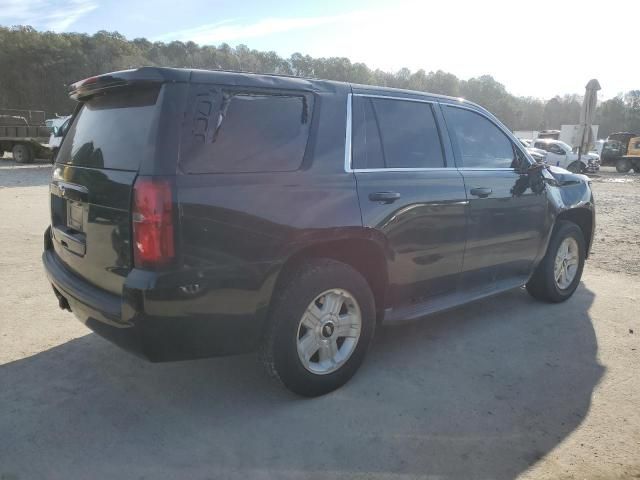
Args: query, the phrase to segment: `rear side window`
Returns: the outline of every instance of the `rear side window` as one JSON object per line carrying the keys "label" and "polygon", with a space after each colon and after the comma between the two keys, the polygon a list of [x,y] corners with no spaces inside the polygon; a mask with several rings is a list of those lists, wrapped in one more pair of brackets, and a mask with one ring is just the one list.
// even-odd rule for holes
{"label": "rear side window", "polygon": [[444,168],[444,159],[439,135],[431,104],[422,102],[354,96],[353,101],[353,168],[358,169],[383,168]]}
{"label": "rear side window", "polygon": [[180,169],[186,173],[229,173],[293,171],[300,167],[308,141],[313,99],[310,94],[281,94],[248,92],[236,93],[211,91],[195,95],[192,129],[186,135],[185,148],[181,151]]}
{"label": "rear side window", "polygon": [[494,124],[480,114],[465,109],[448,106],[444,108],[447,125],[463,167],[472,168],[512,168],[515,164],[514,148],[508,137]]}
{"label": "rear side window", "polygon": [[115,91],[94,97],[85,102],[74,119],[65,137],[56,160],[57,162],[89,167],[138,171],[142,159],[154,154],[155,146],[157,115],[156,109],[160,88]]}

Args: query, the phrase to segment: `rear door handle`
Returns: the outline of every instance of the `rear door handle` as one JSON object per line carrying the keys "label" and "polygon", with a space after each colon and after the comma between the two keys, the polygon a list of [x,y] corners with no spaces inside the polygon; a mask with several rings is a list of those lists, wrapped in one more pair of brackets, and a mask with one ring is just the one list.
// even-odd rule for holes
{"label": "rear door handle", "polygon": [[492,189],[490,188],[486,188],[483,187],[479,188],[472,188],[470,191],[471,195],[478,196],[476,197],[485,198],[492,194]]}
{"label": "rear door handle", "polygon": [[387,204],[392,203],[401,198],[401,194],[397,192],[376,192],[374,193],[370,193],[368,197],[370,201],[375,202],[381,202]]}

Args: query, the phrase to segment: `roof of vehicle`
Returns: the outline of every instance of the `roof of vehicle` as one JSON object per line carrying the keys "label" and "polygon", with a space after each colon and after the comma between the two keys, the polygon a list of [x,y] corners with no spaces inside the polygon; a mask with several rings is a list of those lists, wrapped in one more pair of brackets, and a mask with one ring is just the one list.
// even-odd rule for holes
{"label": "roof of vehicle", "polygon": [[618,133],[613,133],[608,136],[608,139],[614,140],[618,140],[622,138],[625,139],[629,139],[638,136],[640,136],[640,134],[636,133],[628,132],[616,132]]}
{"label": "roof of vehicle", "polygon": [[538,138],[533,142],[557,143],[566,143],[562,141],[557,139],[549,138]]}
{"label": "roof of vehicle", "polygon": [[70,97],[77,99],[89,94],[98,88],[100,84],[113,86],[137,82],[159,83],[164,82],[222,83],[231,85],[289,89],[298,89],[314,91],[335,91],[342,88],[350,88],[380,94],[402,95],[442,100],[448,103],[462,103],[486,111],[478,105],[465,99],[424,92],[394,88],[318,79],[279,74],[262,74],[223,70],[210,70],[162,67],[142,67],[135,69],[112,72],[85,79],[75,83],[70,88]]}

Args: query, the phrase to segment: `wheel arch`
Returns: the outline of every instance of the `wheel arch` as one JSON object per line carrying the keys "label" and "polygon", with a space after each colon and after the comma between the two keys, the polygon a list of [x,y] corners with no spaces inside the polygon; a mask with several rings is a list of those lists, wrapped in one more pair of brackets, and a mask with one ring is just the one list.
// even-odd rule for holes
{"label": "wheel arch", "polygon": [[384,246],[377,240],[371,238],[355,237],[324,239],[294,249],[286,259],[278,273],[273,292],[277,292],[286,281],[290,273],[306,260],[314,258],[329,258],[349,265],[363,276],[371,288],[374,298],[378,320],[380,320],[386,304],[388,281],[388,264]]}
{"label": "wheel arch", "polygon": [[566,220],[575,223],[582,230],[586,245],[586,257],[588,257],[592,243],[592,241],[594,230],[594,217],[591,209],[582,207],[577,207],[566,210],[559,213],[556,218],[556,226],[559,221]]}

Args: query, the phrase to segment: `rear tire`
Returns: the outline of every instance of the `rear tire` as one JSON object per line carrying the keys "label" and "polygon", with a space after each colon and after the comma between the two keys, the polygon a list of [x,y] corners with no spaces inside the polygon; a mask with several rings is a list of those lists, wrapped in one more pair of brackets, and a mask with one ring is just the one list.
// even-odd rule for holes
{"label": "rear tire", "polygon": [[[586,255],[586,242],[582,231],[578,225],[570,221],[560,220],[554,230],[544,257],[526,286],[528,292],[535,298],[543,301],[556,303],[565,301],[573,295],[580,281]],[[569,247],[566,256],[562,255],[565,247]]]}
{"label": "rear tire", "polygon": [[18,163],[33,163],[33,153],[32,149],[28,145],[20,144],[15,144],[12,150],[14,160]]}
{"label": "rear tire", "polygon": [[374,298],[368,283],[357,271],[345,264],[327,258],[309,260],[290,273],[274,298],[261,351],[262,360],[268,372],[290,390],[300,395],[310,397],[326,394],[345,384],[355,373],[363,361],[374,334],[376,317]]}
{"label": "rear tire", "polygon": [[585,171],[585,167],[583,163],[580,161],[575,161],[568,165],[567,170],[573,173],[576,173],[581,174]]}
{"label": "rear tire", "polygon": [[627,173],[630,171],[631,167],[631,163],[629,160],[625,159],[620,159],[616,161],[616,165],[615,165],[617,172],[622,173]]}

